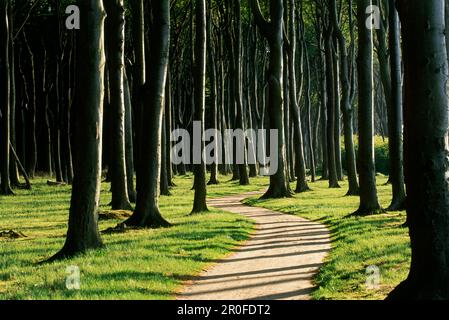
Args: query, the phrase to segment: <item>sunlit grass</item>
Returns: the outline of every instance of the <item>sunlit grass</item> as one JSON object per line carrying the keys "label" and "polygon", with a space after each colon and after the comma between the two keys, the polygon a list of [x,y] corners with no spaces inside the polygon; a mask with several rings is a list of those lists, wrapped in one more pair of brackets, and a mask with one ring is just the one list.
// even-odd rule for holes
{"label": "sunlit grass", "polygon": [[[67,224],[70,195],[70,186],[48,187],[43,179],[35,181],[31,191],[17,190],[14,197],[0,197],[0,230],[16,230],[24,233],[27,238],[13,240],[0,238],[0,300],[7,299],[171,299],[182,283],[216,260],[228,254],[232,248],[248,238],[253,226],[251,222],[240,216],[215,210],[203,214],[189,215],[192,207],[193,195],[191,189],[193,178],[189,176],[175,179],[176,187],[171,191],[173,196],[161,198],[161,212],[174,226],[168,229],[131,231],[123,234],[101,235],[106,247],[69,260],[39,266],[36,263],[49,257],[60,249],[64,243]],[[240,188],[236,182],[229,182],[230,177],[220,176],[221,185],[208,187],[210,196],[216,196],[249,191],[260,190],[267,179],[252,179],[253,185]],[[67,290],[65,284],[67,266],[79,266],[81,273],[81,290],[75,291]],[[111,198],[108,184],[102,184],[101,209],[107,209]],[[120,220],[100,221],[100,230],[115,226]]]}
{"label": "sunlit grass", "polygon": [[[342,189],[328,189],[328,183],[324,181],[310,184],[313,191],[297,195],[293,198],[287,199],[262,201],[254,198],[246,202],[252,205],[261,206],[281,212],[298,215],[305,218],[321,222],[328,226],[332,234],[333,249],[328,257],[324,266],[315,279],[318,288],[313,294],[313,299],[382,299],[398,284],[405,279],[408,273],[410,254],[408,229],[402,227],[405,221],[405,212],[397,213],[388,213],[376,216],[360,218],[347,218],[346,216],[354,212],[358,207],[359,201],[358,197],[344,197],[347,190],[347,183],[341,183]],[[369,290],[365,284],[367,279],[366,270],[369,265],[379,266],[381,276],[379,289]],[[391,200],[391,186],[384,185],[387,179],[379,175],[378,180],[378,188],[379,198],[382,206],[387,207]]]}

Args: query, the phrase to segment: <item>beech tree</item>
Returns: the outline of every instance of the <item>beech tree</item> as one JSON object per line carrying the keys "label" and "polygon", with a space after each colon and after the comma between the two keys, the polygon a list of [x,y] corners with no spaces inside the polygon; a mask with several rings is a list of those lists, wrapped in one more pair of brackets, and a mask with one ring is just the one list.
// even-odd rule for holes
{"label": "beech tree", "polygon": [[341,102],[341,106],[343,114],[344,132],[344,139],[347,171],[349,187],[347,195],[359,195],[359,187],[357,178],[356,159],[353,137],[354,133],[353,128],[353,109],[351,104],[350,69],[350,64],[347,47],[347,41],[340,27],[337,14],[337,0],[329,0],[329,7],[331,15],[331,23],[333,24],[338,42],[338,47],[340,58],[340,80],[342,87]]}
{"label": "beech tree", "polygon": [[[445,37],[444,0],[421,1],[417,0],[408,1],[398,0],[397,4],[402,25],[404,72],[404,166],[407,191],[407,213],[412,253],[409,277],[390,293],[389,299],[449,299],[449,225],[449,188],[447,179],[448,163],[447,159],[448,149],[448,100],[447,91],[448,67]],[[427,45],[417,44],[416,39],[420,40]]]}
{"label": "beech tree", "polygon": [[400,42],[400,33],[398,13],[395,6],[396,0],[388,0],[389,10],[389,40],[390,62],[391,84],[391,100],[388,105],[389,133],[389,149],[390,171],[390,181],[392,185],[393,197],[392,201],[387,210],[390,211],[401,211],[405,209],[405,200],[406,198],[403,163],[403,104],[402,79],[402,72]]}
{"label": "beech tree", "polygon": [[270,176],[270,184],[268,190],[262,198],[275,198],[290,197],[292,194],[286,169],[286,149],[284,129],[283,110],[283,49],[283,16],[284,10],[283,1],[270,0],[269,5],[271,18],[269,22],[263,17],[258,0],[251,0],[251,5],[255,20],[260,31],[267,40],[270,48],[269,61],[269,67],[267,76],[268,82],[268,110],[270,129],[278,130],[278,138],[277,145],[278,151],[277,155],[278,159],[278,169],[276,173]]}
{"label": "beech tree", "polygon": [[358,215],[367,215],[376,214],[382,211],[377,197],[376,176],[374,152],[374,130],[373,126],[374,110],[373,85],[373,28],[368,28],[367,23],[368,16],[366,10],[371,4],[371,0],[363,0],[358,2],[357,7],[357,16],[359,33],[358,38],[359,51],[358,56],[358,88],[359,92],[358,97],[358,109],[359,114],[358,118],[359,128],[359,167],[360,191],[360,204],[359,209],[353,214]]}
{"label": "beech tree", "polygon": [[0,152],[1,170],[0,175],[1,179],[0,184],[0,195],[8,195],[12,194],[9,172],[10,154],[10,84],[10,78],[11,74],[9,61],[10,39],[8,11],[8,5],[9,1],[3,1],[0,5],[0,39],[4,44],[0,50],[0,99],[1,125]]}
{"label": "beech tree", "polygon": [[111,146],[110,170],[112,200],[111,205],[113,210],[132,210],[128,194],[125,148],[125,61],[124,63],[125,11],[123,0],[109,0],[105,2],[105,7],[107,15],[106,22],[106,39],[107,63],[109,74],[109,83],[111,118],[111,134],[110,138]]}
{"label": "beech tree", "polygon": [[171,225],[161,215],[159,207],[161,160],[162,126],[165,98],[165,93],[169,56],[170,30],[170,5],[169,0],[151,1],[148,5],[152,13],[151,29],[152,31],[149,35],[149,46],[151,50],[146,51],[148,59],[145,63],[146,81],[144,86],[143,101],[143,109],[141,114],[139,146],[138,166],[137,177],[138,177],[136,206],[133,215],[122,224],[126,226],[145,227],[149,228],[166,227]]}
{"label": "beech tree", "polygon": [[195,164],[194,173],[194,188],[195,192],[192,213],[204,212],[208,210],[206,200],[206,168],[204,156],[205,148],[205,144],[203,139],[205,128],[205,92],[206,70],[206,44],[207,40],[206,21],[206,4],[205,0],[195,0],[195,17],[196,27],[195,50],[195,59],[194,63],[195,67],[194,74],[194,82],[195,86],[194,90],[195,104],[195,110],[194,119],[200,122],[201,126],[201,132],[200,137],[194,137],[200,142],[200,164]]}
{"label": "beech tree", "polygon": [[70,257],[88,250],[98,248],[103,245],[98,229],[98,208],[100,196],[102,128],[102,114],[103,110],[105,57],[104,42],[104,21],[106,16],[102,0],[80,0],[79,5],[81,14],[80,27],[78,34],[77,58],[78,64],[76,77],[78,86],[76,101],[77,120],[75,130],[76,147],[78,151],[74,159],[74,176],[67,234],[66,240],[62,249],[49,260],[51,261]]}

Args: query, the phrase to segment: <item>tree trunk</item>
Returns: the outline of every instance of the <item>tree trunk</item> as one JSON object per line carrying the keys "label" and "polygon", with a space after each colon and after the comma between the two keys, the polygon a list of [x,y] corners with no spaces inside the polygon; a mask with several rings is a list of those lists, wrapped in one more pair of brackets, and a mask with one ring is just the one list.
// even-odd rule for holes
{"label": "tree trunk", "polygon": [[296,193],[300,193],[311,190],[310,189],[307,182],[303,135],[301,123],[301,115],[298,103],[297,96],[296,73],[295,69],[296,61],[296,43],[295,12],[296,14],[294,0],[289,0],[289,46],[288,54],[289,92],[292,115],[294,125],[295,159],[295,165],[297,172],[297,176]]}
{"label": "tree trunk", "polygon": [[152,228],[171,226],[160,214],[159,205],[160,185],[162,125],[165,96],[165,88],[167,77],[170,36],[170,9],[169,0],[151,1],[151,8],[152,12],[158,12],[153,17],[149,42],[152,50],[148,52],[149,60],[145,63],[146,67],[146,77],[147,81],[145,85],[144,96],[144,100],[141,123],[146,125],[141,128],[142,137],[146,139],[140,139],[140,156],[138,157],[137,172],[137,198],[135,211],[131,217],[123,223],[127,226],[134,226]]}
{"label": "tree trunk", "polygon": [[[132,103],[134,119],[135,138],[134,139],[134,164],[137,172],[140,167],[140,159],[142,130],[143,95],[145,80],[145,72],[146,68],[145,61],[145,40],[144,36],[145,32],[144,13],[144,0],[135,0],[133,1],[129,1],[130,8],[132,12],[133,19],[132,20],[132,30],[133,44],[135,55],[135,59],[132,71],[133,75],[132,80],[133,80]],[[136,174],[136,189],[139,189],[140,179],[140,175]]]}
{"label": "tree trunk", "polygon": [[335,112],[336,106],[335,104],[336,98],[334,72],[333,64],[334,65],[332,49],[332,34],[333,30],[331,29],[326,31],[325,38],[325,48],[326,68],[327,114],[327,152],[329,176],[329,188],[339,188],[336,163],[335,142]]}
{"label": "tree trunk", "polygon": [[291,197],[292,195],[286,170],[286,153],[283,117],[283,49],[283,15],[284,7],[282,1],[270,0],[270,13],[271,17],[270,22],[266,21],[261,12],[258,0],[251,0],[252,10],[255,16],[256,22],[263,35],[268,41],[270,49],[270,64],[267,77],[268,81],[269,93],[268,110],[270,125],[270,129],[277,130],[278,135],[277,146],[277,157],[278,167],[276,172],[270,176],[270,183],[268,191],[264,194],[263,198],[276,198]]}
{"label": "tree trunk", "polygon": [[332,0],[330,6],[331,17],[338,41],[338,47],[340,55],[340,80],[342,87],[341,107],[343,114],[345,152],[349,189],[347,193],[348,196],[352,196],[359,195],[359,187],[357,178],[356,159],[353,137],[354,136],[353,127],[353,111],[350,99],[350,69],[347,49],[346,46],[346,40],[342,32],[338,22],[336,0]]}
{"label": "tree trunk", "polygon": [[389,13],[389,22],[390,28],[389,41],[390,55],[391,77],[391,100],[388,105],[389,109],[389,144],[390,166],[390,181],[392,185],[393,194],[393,198],[391,203],[387,210],[390,211],[401,211],[405,209],[405,203],[406,195],[404,186],[405,184],[403,166],[403,134],[402,130],[403,122],[402,105],[403,101],[402,90],[402,73],[399,26],[398,15],[395,6],[395,0],[388,0],[390,8]]}
{"label": "tree trunk", "polygon": [[109,74],[110,110],[111,110],[111,135],[110,139],[111,145],[111,154],[109,171],[111,175],[111,186],[112,198],[111,205],[113,210],[132,210],[128,194],[125,153],[125,113],[124,76],[125,69],[124,62],[125,12],[123,0],[109,0],[105,2],[105,7],[107,15],[106,21],[107,57],[107,63]]}
{"label": "tree trunk", "polygon": [[[13,38],[14,34],[14,21],[13,17],[14,15],[13,10],[12,1],[9,1],[9,13],[9,31],[10,37],[9,45],[10,75],[10,141],[13,147],[16,148],[16,110],[18,110],[16,106],[16,82],[15,77],[16,77],[15,54],[15,42]],[[10,182],[13,187],[20,186],[19,176],[18,169],[16,161],[10,161]]]}
{"label": "tree trunk", "polygon": [[195,175],[194,180],[194,188],[195,192],[192,213],[197,213],[207,211],[206,197],[207,193],[206,186],[206,168],[204,156],[205,148],[205,144],[203,140],[205,129],[205,88],[206,66],[206,5],[205,0],[196,0],[195,3],[196,8],[195,13],[196,28],[195,49],[194,87],[195,101],[196,105],[194,119],[196,121],[200,121],[201,127],[200,137],[193,137],[197,139],[197,143],[200,143],[200,164],[195,164],[194,171]]}
{"label": "tree trunk", "polygon": [[365,11],[367,7],[371,4],[371,0],[362,0],[358,5],[359,54],[358,59],[358,75],[359,101],[358,105],[359,111],[359,165],[360,193],[360,207],[353,215],[368,215],[380,213],[382,210],[379,204],[377,194],[375,165],[374,154],[374,130],[373,126],[374,122],[373,75],[373,38],[372,29],[368,29],[366,26],[367,15]]}
{"label": "tree trunk", "polygon": [[79,2],[81,13],[81,27],[79,33],[79,43],[77,49],[77,61],[78,59],[77,80],[78,88],[76,100],[77,115],[75,133],[77,152],[74,161],[74,177],[67,235],[65,244],[59,253],[52,257],[50,261],[67,258],[102,246],[102,242],[98,230],[98,208],[100,197],[102,127],[103,96],[104,92],[104,66],[105,62],[104,49],[104,23],[105,15],[102,0],[83,0]]}
{"label": "tree trunk", "polygon": [[1,170],[0,175],[1,179],[0,188],[0,195],[10,195],[13,193],[11,189],[9,173],[10,147],[9,143],[10,139],[10,76],[11,74],[9,62],[9,48],[10,38],[8,12],[8,1],[3,1],[0,5],[0,38],[4,44],[0,50],[0,100],[1,122],[0,156]]}
{"label": "tree trunk", "polygon": [[407,213],[412,251],[410,272],[407,279],[391,292],[388,299],[427,300],[434,299],[449,300],[449,226],[449,191],[447,178],[448,164],[447,158],[448,150],[448,104],[447,89],[448,71],[447,54],[445,48],[444,0],[410,1],[397,0],[403,30],[404,88],[404,167],[407,191]]}
{"label": "tree trunk", "polygon": [[26,32],[23,32],[24,42],[27,49],[30,61],[30,78],[31,92],[29,104],[29,110],[27,119],[28,125],[27,136],[28,140],[26,154],[26,170],[28,175],[30,179],[34,178],[37,160],[37,150],[36,127],[37,92],[36,80],[35,57],[33,52],[28,42]]}
{"label": "tree trunk", "polygon": [[134,174],[135,170],[134,165],[134,149],[133,132],[132,109],[131,96],[128,78],[126,72],[124,74],[124,88],[125,110],[125,157],[126,169],[127,185],[128,195],[130,202],[135,203],[136,201],[136,192],[134,186]]}

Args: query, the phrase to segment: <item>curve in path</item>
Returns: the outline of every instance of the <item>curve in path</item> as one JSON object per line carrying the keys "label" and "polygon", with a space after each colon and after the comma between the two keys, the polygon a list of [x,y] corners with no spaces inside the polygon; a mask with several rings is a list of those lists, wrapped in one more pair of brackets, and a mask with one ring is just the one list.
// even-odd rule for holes
{"label": "curve in path", "polygon": [[250,299],[267,300],[289,299],[294,300],[303,300],[310,299],[310,293],[315,289],[312,279],[323,263],[324,259],[331,248],[330,233],[324,225],[301,218],[297,216],[285,214],[257,207],[251,207],[240,203],[246,198],[259,193],[247,193],[242,195],[230,196],[209,200],[209,205],[222,210],[243,215],[254,220],[256,225],[255,233],[240,247],[231,255],[216,264],[186,285],[178,295],[177,300],[246,300]]}

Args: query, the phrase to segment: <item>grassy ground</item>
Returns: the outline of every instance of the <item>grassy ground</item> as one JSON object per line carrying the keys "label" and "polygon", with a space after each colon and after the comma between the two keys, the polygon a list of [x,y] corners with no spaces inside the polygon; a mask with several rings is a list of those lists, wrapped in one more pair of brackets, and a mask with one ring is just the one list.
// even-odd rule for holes
{"label": "grassy ground", "polygon": [[[35,264],[55,253],[63,246],[67,224],[70,195],[70,186],[48,187],[43,179],[35,181],[32,191],[18,191],[14,197],[0,197],[0,231],[12,229],[23,233],[28,237],[16,240],[0,238],[0,300],[7,299],[170,299],[183,281],[198,273],[209,264],[229,253],[232,248],[247,238],[252,230],[252,223],[238,216],[214,210],[208,213],[192,216],[188,216],[192,205],[193,193],[190,189],[193,180],[189,177],[175,179],[177,187],[172,190],[173,196],[161,198],[161,212],[175,226],[168,229],[131,231],[123,234],[103,235],[104,248],[70,260],[46,265]],[[214,197],[234,193],[239,193],[261,189],[266,179],[252,179],[253,185],[246,187],[239,187],[236,183],[224,182],[230,178],[221,177],[222,183],[218,186],[209,186],[209,194]],[[67,291],[65,284],[66,268],[73,265],[79,267],[81,272],[81,291]],[[106,210],[110,199],[109,186],[103,183],[101,201],[102,209]],[[100,221],[100,230],[115,226],[120,220]]]}
{"label": "grassy ground", "polygon": [[[405,220],[405,213],[388,213],[376,216],[361,218],[345,218],[348,214],[353,213],[358,207],[359,201],[358,197],[344,197],[348,187],[346,183],[341,184],[342,188],[329,190],[327,182],[321,181],[310,185],[313,191],[288,199],[262,201],[254,198],[247,201],[248,204],[259,206],[286,213],[298,215],[305,218],[321,222],[327,225],[332,233],[333,249],[328,257],[327,262],[315,279],[319,288],[313,294],[313,299],[382,299],[399,283],[407,277],[410,258],[409,238],[407,229],[401,227]],[[367,279],[366,268],[372,265],[377,266],[380,270],[380,285],[378,289],[368,289],[365,284]],[[379,198],[382,206],[387,207],[391,200],[391,186],[385,186],[386,177],[378,177],[378,188]]]}

